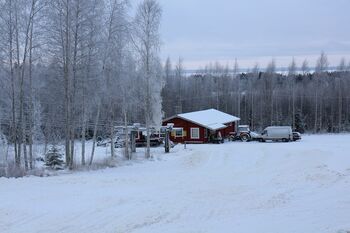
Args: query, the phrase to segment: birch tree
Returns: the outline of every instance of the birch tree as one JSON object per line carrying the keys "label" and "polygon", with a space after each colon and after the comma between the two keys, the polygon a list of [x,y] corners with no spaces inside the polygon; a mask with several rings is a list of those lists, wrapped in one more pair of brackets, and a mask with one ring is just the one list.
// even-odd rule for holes
{"label": "birch tree", "polygon": [[178,102],[176,104],[175,109],[176,114],[179,114],[183,112],[182,102],[183,94],[182,94],[184,86],[183,85],[184,73],[183,60],[180,56],[178,59],[178,61],[175,66],[175,78],[177,85],[176,90],[176,94]]}
{"label": "birch tree", "polygon": [[325,71],[327,70],[328,66],[328,59],[325,53],[323,52],[322,52],[316,63],[315,77],[316,79],[315,99],[315,115],[314,130],[315,134],[318,130],[322,128],[322,105],[323,103],[320,97],[319,98],[320,92],[320,85],[321,79],[325,77]]}
{"label": "birch tree", "polygon": [[239,118],[241,114],[241,91],[240,84],[241,86],[240,80],[240,76],[238,75],[239,69],[239,67],[237,59],[235,59],[234,67],[233,71],[234,75],[234,79],[236,79],[237,98],[237,105],[236,109],[237,115]]}
{"label": "birch tree", "polygon": [[151,158],[150,149],[150,140],[151,132],[150,127],[153,125],[160,125],[161,115],[161,96],[160,96],[163,83],[160,79],[160,62],[159,58],[160,42],[160,37],[159,30],[162,11],[159,3],[155,0],[143,0],[138,6],[134,21],[134,29],[133,40],[137,50],[140,62],[140,70],[144,79],[145,89],[145,120],[147,131],[147,139],[146,158]]}
{"label": "birch tree", "polygon": [[337,82],[337,86],[338,100],[338,119],[337,132],[341,132],[342,130],[342,125],[343,107],[343,86],[344,84],[343,79],[345,75],[346,69],[346,63],[345,58],[342,58],[338,67],[339,75],[336,82]]}
{"label": "birch tree", "polygon": [[1,15],[0,13],[1,25],[1,31],[4,33],[0,33],[1,39],[0,41],[1,45],[1,51],[5,60],[7,61],[7,65],[10,78],[11,100],[11,125],[10,127],[11,131],[11,135],[10,140],[14,145],[14,156],[17,168],[20,166],[20,157],[18,154],[17,141],[18,143],[17,128],[17,123],[16,119],[17,114],[16,107],[16,97],[15,90],[16,86],[15,67],[15,60],[14,55],[15,47],[14,43],[15,39],[15,5],[14,0],[8,0],[0,2],[0,6]]}

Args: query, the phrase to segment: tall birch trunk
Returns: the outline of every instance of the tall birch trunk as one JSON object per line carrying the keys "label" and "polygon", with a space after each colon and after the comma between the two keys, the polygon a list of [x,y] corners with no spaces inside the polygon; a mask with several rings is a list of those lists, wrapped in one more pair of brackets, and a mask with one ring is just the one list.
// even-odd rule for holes
{"label": "tall birch trunk", "polygon": [[128,125],[127,116],[127,112],[125,109],[124,113],[124,117],[125,131],[125,149],[124,147],[125,158],[130,160],[131,159],[129,149],[129,138]]}
{"label": "tall birch trunk", "polygon": [[16,166],[19,166],[20,162],[19,159],[17,143],[17,132],[16,115],[16,111],[15,84],[14,61],[13,46],[13,39],[14,41],[13,34],[13,17],[12,12],[13,14],[12,8],[13,10],[12,0],[10,0],[9,3],[9,35],[8,39],[9,41],[9,54],[10,66],[11,86],[11,115],[12,119],[11,126],[11,134],[14,145],[14,149],[15,159]]}
{"label": "tall birch trunk", "polygon": [[70,49],[69,40],[70,42],[69,28],[70,30],[69,23],[69,17],[70,11],[69,4],[70,0],[66,0],[66,8],[65,23],[64,27],[65,31],[63,36],[62,43],[64,62],[63,72],[64,72],[65,97],[65,148],[66,166],[69,167],[71,166],[71,137],[70,106],[70,85],[69,68],[70,58],[69,60]]}
{"label": "tall birch trunk", "polygon": [[95,120],[94,130],[93,137],[93,142],[91,154],[89,165],[90,166],[91,166],[93,161],[95,150],[96,141],[97,137],[97,133],[98,123],[100,115],[100,110],[101,106],[99,105],[101,105],[100,101],[99,101],[97,113]]}

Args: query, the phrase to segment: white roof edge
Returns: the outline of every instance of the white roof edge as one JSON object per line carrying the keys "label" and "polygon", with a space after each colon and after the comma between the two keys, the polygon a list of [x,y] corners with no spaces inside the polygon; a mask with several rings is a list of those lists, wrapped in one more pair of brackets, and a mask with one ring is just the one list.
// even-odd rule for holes
{"label": "white roof edge", "polygon": [[208,129],[215,130],[221,129],[226,127],[228,126],[224,125],[232,122],[236,122],[240,120],[241,119],[237,117],[215,109],[211,108],[211,109],[204,110],[191,112],[187,113],[178,114],[174,116],[165,119],[162,121],[168,121],[175,118],[180,118],[198,125]]}
{"label": "white roof edge", "polygon": [[218,123],[219,124],[215,124],[206,126],[204,127],[211,130],[217,130],[222,129],[228,127],[226,125]]}

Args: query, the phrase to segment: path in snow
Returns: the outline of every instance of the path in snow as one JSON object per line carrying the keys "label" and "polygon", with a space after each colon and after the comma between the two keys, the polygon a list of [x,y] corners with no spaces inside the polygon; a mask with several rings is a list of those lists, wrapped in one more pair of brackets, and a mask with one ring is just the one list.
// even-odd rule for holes
{"label": "path in snow", "polygon": [[179,146],[169,155],[158,155],[156,160],[101,171],[85,172],[46,178],[32,177],[20,179],[10,179],[0,178],[0,232],[109,232],[118,233],[135,232],[170,233],[213,232],[254,232],[285,233],[292,232],[343,233],[350,229],[350,135],[323,135],[321,136],[305,136],[301,142],[291,143],[226,143],[222,145],[189,145],[186,150]]}

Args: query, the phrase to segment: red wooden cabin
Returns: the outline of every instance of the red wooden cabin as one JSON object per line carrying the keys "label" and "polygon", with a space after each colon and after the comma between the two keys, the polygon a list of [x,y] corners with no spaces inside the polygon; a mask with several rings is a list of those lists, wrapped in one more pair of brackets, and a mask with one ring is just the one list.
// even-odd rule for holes
{"label": "red wooden cabin", "polygon": [[230,133],[235,132],[238,122],[240,118],[233,116],[215,109],[209,109],[205,110],[181,114],[176,115],[172,117],[168,118],[163,121],[163,126],[165,126],[169,123],[173,123],[175,129],[171,135],[171,141],[178,143],[207,143],[212,135],[218,135],[220,131],[220,135],[224,138],[228,137]]}

